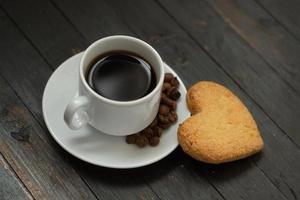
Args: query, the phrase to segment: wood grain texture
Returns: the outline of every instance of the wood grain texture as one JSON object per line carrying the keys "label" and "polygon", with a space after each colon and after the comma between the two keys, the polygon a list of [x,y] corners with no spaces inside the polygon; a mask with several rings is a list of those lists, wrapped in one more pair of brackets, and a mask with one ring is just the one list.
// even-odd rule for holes
{"label": "wood grain texture", "polygon": [[23,185],[23,183],[19,180],[17,176],[9,165],[3,157],[1,153],[0,155],[0,199],[5,200],[12,200],[10,199],[19,200],[32,200],[33,198],[31,195]]}
{"label": "wood grain texture", "polygon": [[221,0],[216,0],[214,1],[207,1],[232,28],[252,47],[273,67],[275,71],[281,75],[290,85],[295,90],[300,94],[300,69],[298,66],[300,65],[300,61],[298,53],[300,50],[300,43],[292,36],[277,22],[257,4],[253,1],[243,1]]}
{"label": "wood grain texture", "polygon": [[[300,147],[300,135],[296,133],[300,130],[300,126],[296,119],[300,118],[300,97],[274,70],[242,39],[235,31],[204,2],[192,0],[187,4],[182,5],[179,1],[175,1],[162,0],[161,2],[164,7],[181,25],[191,36],[195,42],[202,46],[205,51],[223,68],[226,73],[238,83],[249,96],[263,108],[267,113],[288,135]],[[200,8],[195,11],[194,7]]]}
{"label": "wood grain texture", "polygon": [[2,50],[2,54],[0,56],[1,63],[0,67],[0,71],[1,75],[7,79],[13,88],[18,91],[18,95],[23,97],[28,103],[31,107],[31,111],[36,117],[41,122],[43,122],[43,117],[41,112],[42,100],[42,96],[45,85],[52,72],[52,71],[47,64],[34,49],[26,39],[20,34],[16,28],[3,12],[0,11],[0,26],[1,30],[0,34],[2,39],[0,46]]}
{"label": "wood grain texture", "polygon": [[84,38],[72,26],[68,21],[64,20],[64,16],[56,9],[53,6],[49,1],[29,0],[28,1],[16,0],[12,1],[0,0],[0,4],[27,38],[32,37],[36,39],[32,43],[32,44],[42,57],[46,58],[46,62],[48,62],[53,69],[60,64],[67,58],[81,51],[87,47],[87,44]]}
{"label": "wood grain texture", "polygon": [[[43,122],[41,106],[43,90],[44,86],[52,72],[49,67],[25,38],[20,33],[6,17],[2,12],[2,15],[0,24],[1,36],[5,42],[1,43],[0,47],[5,53],[0,56],[2,63],[0,67],[0,73],[14,89],[17,94],[28,108],[33,111],[34,118],[39,121],[42,126],[35,134],[42,139],[44,144],[36,143],[30,148],[45,149],[37,154],[33,154],[37,157],[32,158],[28,157],[24,158],[28,166],[30,162],[37,162],[34,160],[40,158],[42,163],[37,164],[52,169],[47,165],[54,165],[56,168],[49,172],[45,169],[36,169],[35,165],[30,167],[26,167],[26,173],[34,173],[37,179],[41,179],[46,176],[43,180],[44,184],[37,186],[32,183],[33,187],[41,189],[42,193],[38,193],[38,199],[44,195],[46,199],[57,198],[61,195],[61,199],[68,198],[64,196],[69,194],[69,198],[73,198],[94,199],[93,195],[85,183],[86,181],[88,185],[100,188],[97,197],[101,199],[139,199],[142,197],[148,199],[157,199],[151,190],[145,183],[137,182],[137,178],[127,175],[111,177],[112,181],[124,183],[124,184],[113,186],[108,184],[99,177],[96,182],[88,181],[96,177],[95,173],[107,176],[107,173],[101,173],[103,168],[98,167],[97,172],[91,173],[87,168],[79,168],[82,162],[74,158],[65,152],[61,150],[51,137],[44,126]],[[72,184],[73,179],[77,180],[74,187],[79,189],[75,192],[69,191],[67,187],[65,191],[56,192],[66,180],[66,184]],[[55,184],[56,181],[58,189],[54,187],[54,191],[49,194],[44,194],[46,191],[50,192],[48,184]],[[14,167],[24,170],[25,166],[17,162]],[[15,152],[8,151],[6,155],[11,157],[18,156]],[[28,136],[18,136],[18,130],[14,137],[22,140]],[[47,178],[47,173],[51,173],[55,178],[50,181]],[[66,176],[69,178],[63,178],[56,180],[62,176]],[[53,160],[57,159],[56,164],[52,164]],[[15,60],[15,55],[18,55],[18,60]],[[76,173],[83,174],[82,178]],[[125,187],[125,183],[132,183]],[[64,56],[68,57],[68,51]],[[61,158],[64,158],[64,162],[62,162]],[[124,192],[128,195],[123,196]],[[58,46],[64,44],[58,43]],[[22,62],[22,68],[19,67]],[[5,103],[0,103],[1,106]],[[32,118],[32,123],[35,123]]]}
{"label": "wood grain texture", "polygon": [[28,189],[34,198],[39,199],[95,199],[93,195],[86,186],[85,184],[72,168],[55,152],[58,147],[53,141],[47,143],[39,136],[43,131],[36,121],[33,118],[31,114],[25,107],[4,80],[0,78],[0,135],[0,151],[8,162],[12,167],[20,179]]}
{"label": "wood grain texture", "polygon": [[70,160],[74,168],[81,176],[89,186],[90,188],[97,197],[99,199],[134,200],[160,200],[157,196],[155,191],[152,191],[152,187],[151,189],[144,180],[143,177],[136,173],[136,169],[123,170],[117,169],[111,169],[92,165],[79,160],[73,157]]}
{"label": "wood grain texture", "polygon": [[284,1],[276,0],[256,0],[256,1],[267,13],[273,17],[275,21],[276,21],[294,37],[299,41],[300,41],[300,19],[299,15],[300,7],[300,2],[297,0],[288,0]]}
{"label": "wood grain texture", "polygon": [[[199,176],[195,171],[190,168],[185,166],[185,156],[180,148],[177,148],[173,153],[161,161],[151,165],[138,169],[139,176],[143,176],[152,189],[156,192],[160,199],[224,199],[223,195],[216,191],[215,187],[209,183],[207,179],[201,175]],[[197,168],[202,171],[204,167]]]}
{"label": "wood grain texture", "polygon": [[[296,106],[292,109],[286,111],[291,99],[297,102],[298,97],[285,84],[259,57],[255,56],[256,55],[247,44],[240,39],[238,35],[234,33],[210,7],[205,2],[197,1],[189,1],[189,4],[183,4],[179,1],[175,1],[161,0],[160,3],[192,37],[194,41],[201,45],[222,67],[251,96],[256,102],[260,102],[260,105],[273,104],[270,108],[287,119],[288,123],[296,123],[290,115],[295,112],[300,105]],[[266,133],[264,137],[266,144],[263,153],[266,159],[254,159],[256,165],[271,179],[274,184],[290,198],[294,198],[294,194],[299,195],[299,188],[295,187],[296,182],[300,180],[300,176],[295,177],[291,174],[297,174],[297,167],[294,168],[293,163],[299,163],[294,157],[299,157],[299,148],[292,143],[261,110],[256,107],[254,113],[257,121],[262,133]],[[297,135],[293,141],[298,145]],[[292,157],[290,153],[296,154]],[[281,102],[276,100],[281,98]]]}
{"label": "wood grain texture", "polygon": [[[174,63],[173,68],[183,76],[188,85],[200,79],[211,79],[220,81],[233,85],[223,73],[214,65],[194,43],[192,40],[188,39],[182,31],[161,11],[160,11],[158,7],[150,3],[147,5],[142,6],[139,2],[132,2],[136,6],[132,7],[127,4],[116,1],[109,1],[108,3],[121,17],[120,17],[129,28],[141,38],[147,41],[157,48],[162,55],[164,59],[168,61],[168,63]],[[76,23],[77,20],[72,18],[73,14],[68,14],[69,10],[65,7],[60,8],[65,10],[66,14],[74,23],[74,25],[78,27]],[[158,185],[158,183],[155,188],[151,185],[158,194],[163,195],[163,193]],[[230,198],[238,197],[232,191]],[[251,194],[245,192],[243,196],[251,197]],[[254,170],[256,174],[263,173],[258,169]],[[174,191],[175,195],[180,195],[180,191]],[[262,192],[256,191],[257,194],[266,195]],[[241,179],[246,179],[250,177],[246,176]],[[240,184],[241,183],[236,183],[233,187]],[[191,67],[196,64],[197,64],[197,67]],[[254,184],[255,179],[251,180]],[[57,3],[59,7],[61,3]],[[282,195],[278,194],[278,198]],[[89,16],[84,16],[88,19]],[[129,23],[133,21],[136,23]],[[263,113],[260,114],[264,117]],[[282,133],[281,136],[285,136]],[[289,142],[291,141],[287,140],[285,141]],[[155,12],[151,11],[155,10]],[[274,129],[276,129],[275,125]],[[252,190],[252,194],[254,194]]]}
{"label": "wood grain texture", "polygon": [[[107,1],[88,0],[84,2],[65,0],[42,1],[30,0],[26,3],[19,1],[0,1],[0,4],[13,21],[8,20],[6,15],[0,12],[1,55],[0,74],[5,80],[0,77],[0,151],[36,199],[65,199],[74,197],[88,199],[96,198],[101,199],[268,199],[298,199],[300,195],[299,182],[300,156],[297,137],[292,142],[269,117],[274,118],[275,114],[265,113],[268,100],[276,100],[269,108],[275,110],[287,106],[289,113],[293,108],[297,112],[297,90],[283,75],[280,71],[271,71],[270,63],[244,38],[240,38],[238,33],[207,5],[198,4],[193,1],[183,5],[178,1],[164,8],[153,2],[146,3],[138,1],[127,2],[117,0]],[[41,111],[41,99],[44,86],[53,69],[71,55],[85,48],[88,44],[101,37],[113,34],[124,34],[136,36],[145,40],[156,48],[166,62],[172,66],[188,86],[200,80],[214,80],[227,86],[242,99],[254,115],[265,141],[265,148],[262,153],[250,158],[220,166],[207,165],[192,159],[183,153],[179,148],[168,157],[157,163],[143,168],[127,170],[117,170],[98,167],[87,164],[67,154],[51,138],[44,127]],[[284,112],[285,121],[296,119],[297,115]],[[202,31],[188,30],[189,26],[195,26]],[[283,94],[280,98],[284,103],[276,99],[275,93]],[[51,187],[55,188],[53,194],[46,193]],[[291,136],[289,125],[284,130]],[[288,105],[288,97],[296,105]],[[184,18],[178,26],[178,18]],[[194,22],[200,15],[202,20]],[[33,12],[34,8],[42,11]],[[170,1],[162,0],[162,4]],[[34,3],[32,7],[25,6]],[[56,34],[56,29],[61,32]],[[200,14],[192,11],[197,10]],[[190,25],[186,21],[190,20]]]}
{"label": "wood grain texture", "polygon": [[[77,30],[85,37],[89,44],[103,37],[113,35],[111,34],[118,35],[132,35],[131,31],[129,30],[127,26],[120,21],[116,13],[112,12],[110,8],[102,1],[88,1],[84,2],[76,1],[62,1],[50,0],[55,7],[62,12],[66,19],[70,21]],[[96,30],[98,31],[90,31],[90,29]],[[88,15],[88,23],[86,22]],[[72,18],[69,18],[71,14]],[[101,12],[99,13],[99,9]],[[77,19],[75,20],[71,19]]]}

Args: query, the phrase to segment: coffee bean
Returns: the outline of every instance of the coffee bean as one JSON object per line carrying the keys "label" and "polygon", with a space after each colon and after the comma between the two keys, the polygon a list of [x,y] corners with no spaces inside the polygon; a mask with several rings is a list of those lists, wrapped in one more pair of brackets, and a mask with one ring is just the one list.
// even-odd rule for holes
{"label": "coffee bean", "polygon": [[157,146],[159,144],[160,140],[160,138],[156,136],[152,137],[149,141],[149,145],[152,146]]}
{"label": "coffee bean", "polygon": [[163,133],[163,129],[160,127],[158,127],[158,129],[157,136],[160,137]]}
{"label": "coffee bean", "polygon": [[142,135],[147,136],[145,137],[149,138],[153,137],[154,133],[153,135],[153,130],[149,127],[147,128],[146,129],[142,131]]}
{"label": "coffee bean", "polygon": [[167,123],[169,124],[159,124],[158,126],[163,129],[166,129],[170,127],[171,125],[171,123]]}
{"label": "coffee bean", "polygon": [[166,94],[162,93],[161,98],[161,103],[162,103],[170,107],[172,110],[176,110],[177,105],[176,101],[172,100],[173,99],[168,98]]}
{"label": "coffee bean", "polygon": [[174,77],[172,73],[165,73],[164,82],[168,82],[172,80]]}
{"label": "coffee bean", "polygon": [[177,118],[174,116],[173,115],[169,116],[169,120],[172,124],[173,123],[177,121]]}
{"label": "coffee bean", "polygon": [[158,117],[158,121],[162,124],[167,124],[171,122],[169,122],[169,118],[170,117],[166,116],[159,114]]}
{"label": "coffee bean", "polygon": [[143,148],[141,147],[145,147],[148,143],[149,145],[149,141],[147,137],[143,135],[138,135],[136,139],[136,143],[139,147]]}
{"label": "coffee bean", "polygon": [[166,95],[171,99],[176,101],[177,100],[179,99],[181,95],[177,88],[173,86],[171,87],[166,91]]}
{"label": "coffee bean", "polygon": [[159,108],[159,112],[158,110],[159,114],[164,115],[168,115],[170,111],[170,108],[167,106],[163,104],[161,104]]}
{"label": "coffee bean", "polygon": [[162,135],[163,131],[163,129],[158,126],[157,126],[153,129],[153,133],[155,137],[156,136],[160,137]]}
{"label": "coffee bean", "polygon": [[179,86],[179,82],[175,76],[170,82],[172,86],[176,87],[177,89]]}
{"label": "coffee bean", "polygon": [[134,144],[136,141],[137,135],[135,134],[130,135],[126,136],[126,142],[129,144]]}
{"label": "coffee bean", "polygon": [[162,92],[164,92],[168,90],[168,89],[172,87],[172,85],[168,82],[164,82],[162,88]]}

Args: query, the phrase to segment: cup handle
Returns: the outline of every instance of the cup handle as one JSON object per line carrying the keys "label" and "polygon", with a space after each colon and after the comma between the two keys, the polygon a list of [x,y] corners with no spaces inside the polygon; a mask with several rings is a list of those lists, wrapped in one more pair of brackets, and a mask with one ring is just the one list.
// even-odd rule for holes
{"label": "cup handle", "polygon": [[70,129],[77,130],[84,126],[85,125],[90,121],[90,118],[87,111],[90,103],[88,98],[85,96],[76,96],[68,105],[64,113],[64,120]]}

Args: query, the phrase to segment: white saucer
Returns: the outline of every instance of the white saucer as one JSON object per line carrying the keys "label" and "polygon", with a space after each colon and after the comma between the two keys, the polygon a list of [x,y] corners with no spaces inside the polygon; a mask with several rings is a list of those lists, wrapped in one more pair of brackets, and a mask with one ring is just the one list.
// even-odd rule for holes
{"label": "white saucer", "polygon": [[43,96],[43,114],[45,122],[51,134],[58,144],[68,152],[78,158],[89,163],[105,167],[116,168],[132,168],[144,166],[155,162],[163,158],[169,154],[178,146],[177,133],[178,124],[180,123],[190,115],[187,109],[185,101],[186,89],[183,83],[178,76],[169,66],[165,65],[165,72],[171,72],[180,80],[180,87],[181,97],[178,102],[177,112],[178,114],[178,123],[165,130],[162,136],[159,145],[155,147],[151,147],[139,148],[134,145],[128,145],[123,137],[110,136],[100,132],[89,126],[76,131],[74,131],[68,128],[63,119],[63,113],[69,101],[72,99],[76,92],[78,84],[78,72],[79,64],[82,53],[80,53],[63,62],[52,75],[48,81]]}

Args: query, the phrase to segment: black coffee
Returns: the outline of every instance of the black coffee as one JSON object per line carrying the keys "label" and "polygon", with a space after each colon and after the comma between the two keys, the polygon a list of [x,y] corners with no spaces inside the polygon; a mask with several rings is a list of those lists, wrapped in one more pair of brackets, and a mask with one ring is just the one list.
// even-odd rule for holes
{"label": "black coffee", "polygon": [[129,101],[138,99],[146,95],[151,92],[154,88],[156,84],[156,76],[153,69],[151,68],[150,64],[138,56],[128,52],[113,52],[100,56],[91,63],[87,76],[87,81],[92,89],[96,91],[100,95],[113,100],[122,101]]}

